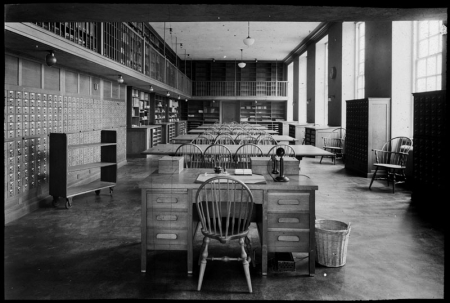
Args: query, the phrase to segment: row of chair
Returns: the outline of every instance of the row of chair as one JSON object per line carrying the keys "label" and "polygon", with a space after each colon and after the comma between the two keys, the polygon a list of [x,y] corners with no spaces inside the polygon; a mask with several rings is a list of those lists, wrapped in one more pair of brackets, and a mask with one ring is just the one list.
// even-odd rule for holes
{"label": "row of chair", "polygon": [[264,154],[260,148],[256,145],[251,143],[244,144],[239,147],[233,155],[229,148],[222,144],[210,144],[204,151],[196,144],[187,143],[179,146],[175,152],[176,156],[184,156],[184,168],[213,168],[219,166],[226,169],[231,168],[250,168],[250,157],[259,157],[275,155],[277,148],[282,147],[284,148],[286,157],[295,157],[295,152],[291,146],[287,145],[276,145],[271,148],[267,154]]}
{"label": "row of chair", "polygon": [[269,134],[262,134],[258,136],[253,136],[245,133],[241,133],[235,136],[227,134],[219,134],[215,136],[207,133],[199,135],[199,136],[190,142],[193,144],[213,144],[236,145],[240,145],[250,143],[261,145],[277,145],[278,142]]}

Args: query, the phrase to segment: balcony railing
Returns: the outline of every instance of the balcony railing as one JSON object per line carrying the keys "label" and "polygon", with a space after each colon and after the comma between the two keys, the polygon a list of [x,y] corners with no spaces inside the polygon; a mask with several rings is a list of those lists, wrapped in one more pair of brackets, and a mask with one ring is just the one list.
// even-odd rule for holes
{"label": "balcony railing", "polygon": [[103,23],[83,22],[36,22],[35,24],[43,28],[82,46],[92,51],[99,53],[108,58],[124,65],[172,87],[188,95],[192,95],[192,85],[190,79],[154,48],[150,45],[149,41],[131,27],[125,23],[121,23],[107,22]]}
{"label": "balcony railing", "polygon": [[268,96],[279,97],[287,97],[287,87],[288,81],[192,81],[192,96],[227,96],[234,97],[241,96],[264,97]]}

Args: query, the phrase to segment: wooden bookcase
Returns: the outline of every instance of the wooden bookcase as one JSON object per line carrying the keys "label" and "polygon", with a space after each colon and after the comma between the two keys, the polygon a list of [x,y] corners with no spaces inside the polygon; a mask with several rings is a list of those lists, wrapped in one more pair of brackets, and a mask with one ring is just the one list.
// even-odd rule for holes
{"label": "wooden bookcase", "polygon": [[139,127],[145,125],[149,125],[149,121],[150,103],[149,93],[139,90],[132,87],[127,87],[127,127]]}
{"label": "wooden bookcase", "polygon": [[[74,196],[94,191],[98,195],[101,189],[109,188],[111,195],[117,180],[117,134],[115,130],[101,130],[101,141],[96,143],[68,145],[67,133],[50,133],[49,147],[50,145],[49,193],[53,198],[53,204],[55,207],[58,203],[58,198],[62,197],[66,199],[65,207],[69,209],[72,205],[72,200]],[[100,148],[100,162],[95,162],[79,165],[70,166],[69,156],[70,150],[83,149],[86,148]],[[100,168],[100,178],[87,184],[80,185],[69,187],[68,182],[68,174],[73,172],[86,170]]]}
{"label": "wooden bookcase", "polygon": [[257,101],[255,104],[255,101],[240,101],[240,112],[241,122],[251,122],[274,121],[285,121],[287,113],[286,110],[286,101]]}
{"label": "wooden bookcase", "polygon": [[312,124],[310,123],[290,123],[289,125],[288,134],[289,136],[294,138],[297,139],[296,143],[298,144],[302,144],[305,139],[306,127],[307,126],[312,126]]}
{"label": "wooden bookcase", "polygon": [[384,143],[391,139],[390,98],[364,98],[366,99],[347,100],[346,114],[347,118],[346,125],[345,154],[345,167],[356,172],[365,177],[372,177],[374,169],[373,164],[375,160],[375,155],[373,149],[381,149]]}
{"label": "wooden bookcase", "polygon": [[160,124],[164,122],[167,122],[167,102],[166,98],[160,95],[154,94],[156,93],[151,93],[150,96],[150,123],[151,125]]}
{"label": "wooden bookcase", "polygon": [[203,101],[203,115],[204,119],[203,119],[205,124],[212,124],[216,122],[220,122],[220,102],[218,101]]}

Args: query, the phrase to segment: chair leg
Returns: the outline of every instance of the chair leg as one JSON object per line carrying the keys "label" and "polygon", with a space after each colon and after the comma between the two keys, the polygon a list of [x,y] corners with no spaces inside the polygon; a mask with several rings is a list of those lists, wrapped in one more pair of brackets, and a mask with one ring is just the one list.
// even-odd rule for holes
{"label": "chair leg", "polygon": [[245,240],[247,250],[247,254],[250,254],[251,256],[250,261],[255,269],[256,266],[255,251],[252,247],[252,243],[251,239],[247,236],[246,235]]}
{"label": "chair leg", "polygon": [[244,238],[240,238],[239,241],[239,242],[241,246],[241,254],[242,262],[248,287],[249,288],[249,292],[252,293],[252,288],[250,276],[249,267],[249,263],[247,259],[247,255],[245,251],[244,242]]}
{"label": "chair leg", "polygon": [[205,237],[203,241],[204,245],[204,251],[201,252],[202,256],[202,260],[201,260],[199,276],[198,285],[198,289],[196,290],[200,291],[201,289],[203,279],[207,261],[206,259],[208,256],[208,245],[210,241],[211,240],[207,237]]}
{"label": "chair leg", "polygon": [[321,164],[323,157],[324,156],[321,156],[320,163]]}
{"label": "chair leg", "polygon": [[394,170],[392,176],[393,174],[393,181],[392,179],[393,187],[393,191],[392,191],[394,194],[395,190],[395,185],[396,179],[395,172]]}
{"label": "chair leg", "polygon": [[378,168],[377,166],[376,169],[372,177],[371,182],[369,188],[370,191],[371,189],[371,187],[376,175]]}

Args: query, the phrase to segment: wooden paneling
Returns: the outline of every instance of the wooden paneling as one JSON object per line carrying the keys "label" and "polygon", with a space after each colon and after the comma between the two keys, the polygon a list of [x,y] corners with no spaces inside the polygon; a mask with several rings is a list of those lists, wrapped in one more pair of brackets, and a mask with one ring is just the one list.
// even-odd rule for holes
{"label": "wooden paneling", "polygon": [[44,65],[44,89],[55,91],[60,91],[60,70],[59,68],[51,67]]}
{"label": "wooden paneling", "polygon": [[87,95],[89,95],[90,91],[90,86],[89,88],[90,81],[90,77],[86,75],[80,74],[80,94]]}
{"label": "wooden paneling", "polygon": [[7,55],[5,55],[5,84],[16,85],[18,85],[18,72],[19,68],[18,66],[19,62],[18,58]]}
{"label": "wooden paneling", "polygon": [[66,70],[65,73],[65,91],[68,93],[78,93],[78,73]]}
{"label": "wooden paneling", "polygon": [[23,59],[22,60],[22,82],[23,86],[35,88],[41,88],[41,81],[42,77],[41,64]]}

